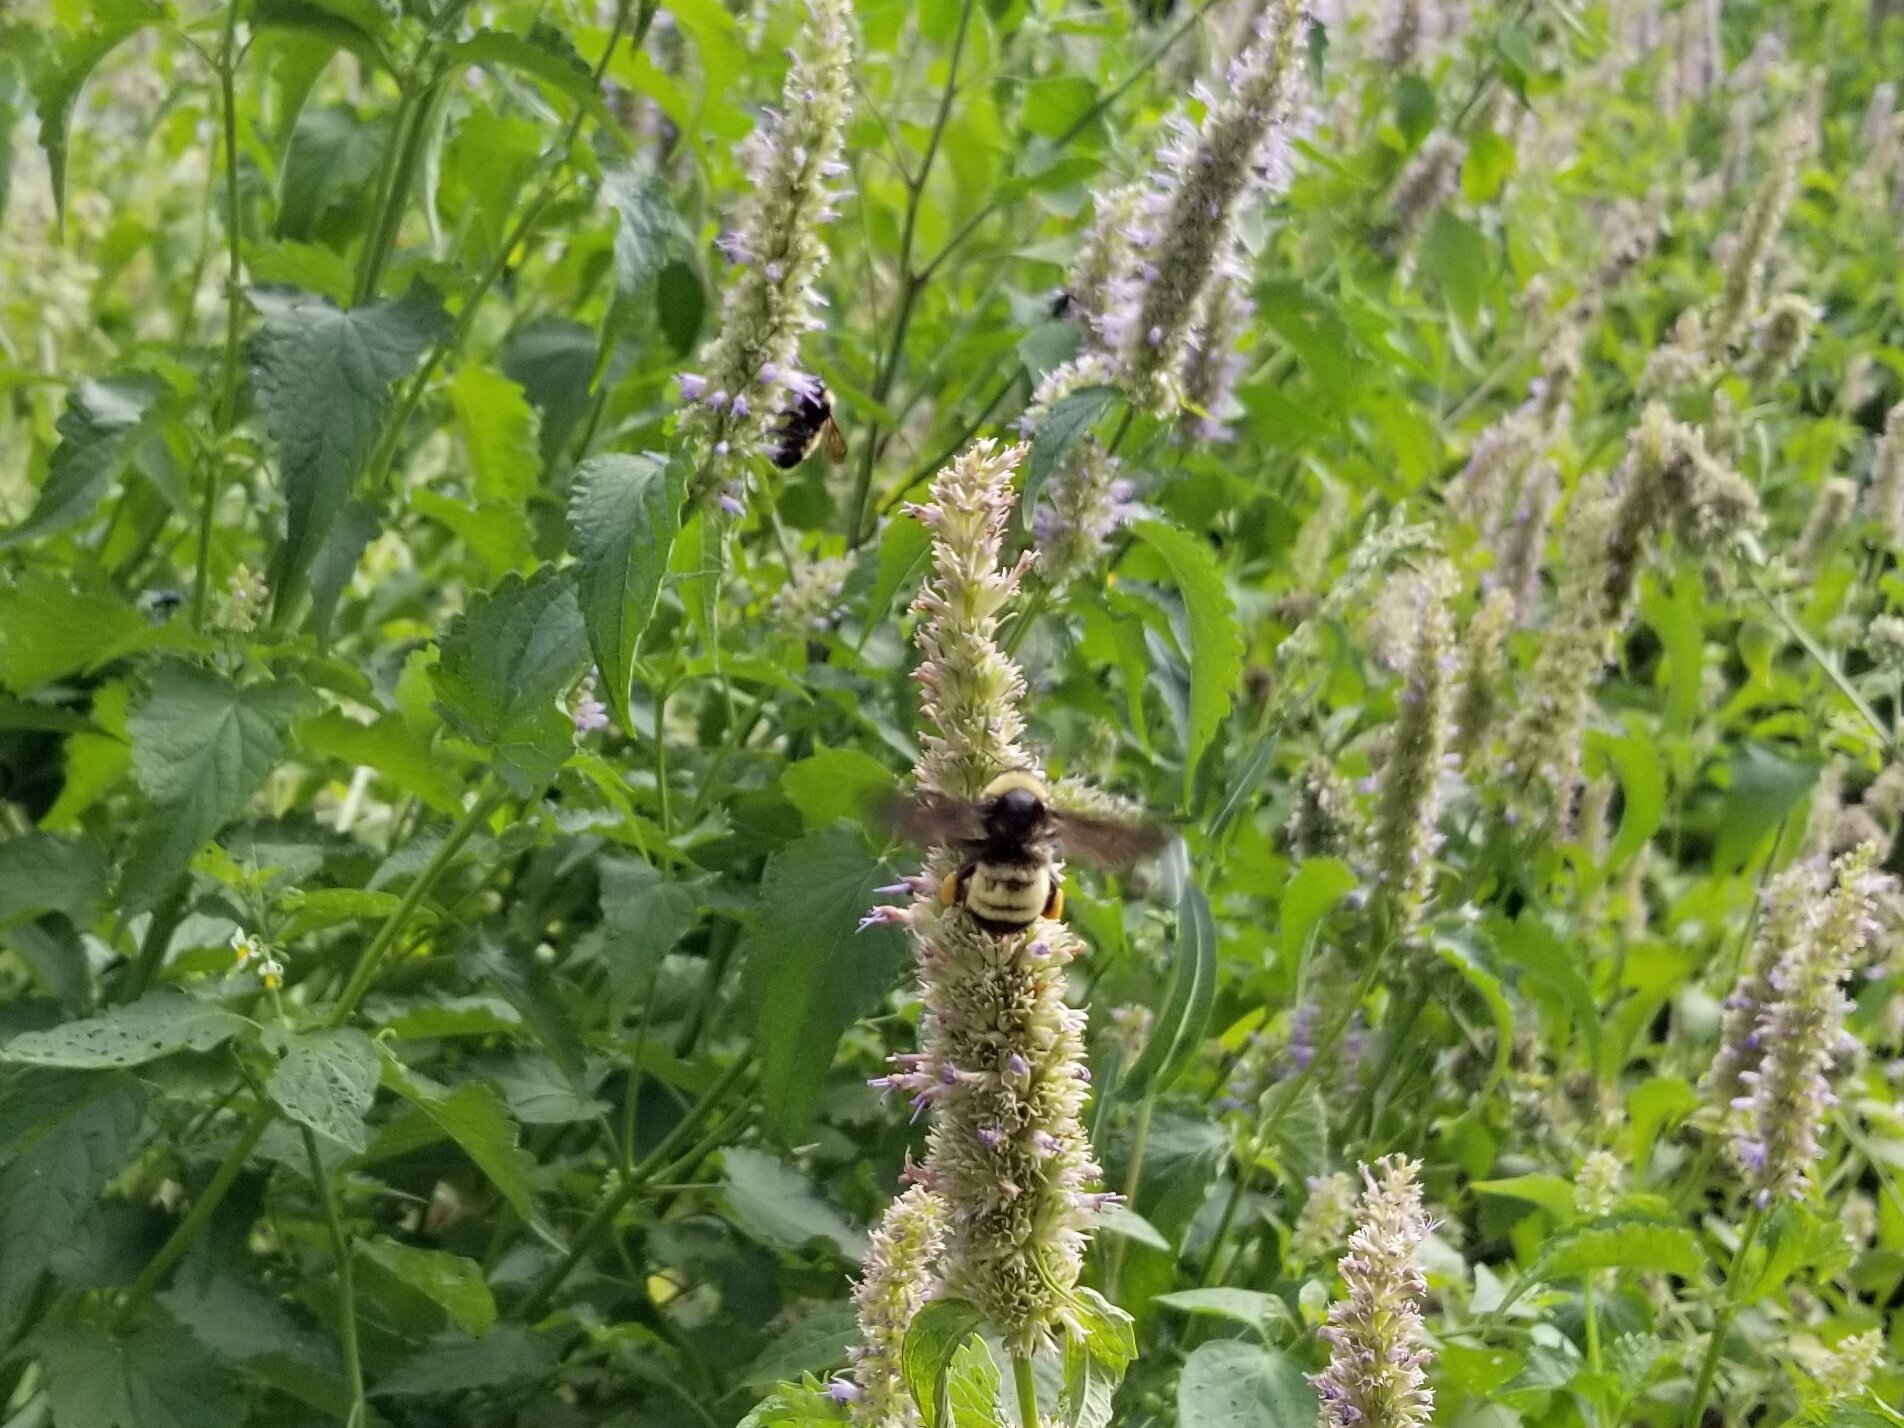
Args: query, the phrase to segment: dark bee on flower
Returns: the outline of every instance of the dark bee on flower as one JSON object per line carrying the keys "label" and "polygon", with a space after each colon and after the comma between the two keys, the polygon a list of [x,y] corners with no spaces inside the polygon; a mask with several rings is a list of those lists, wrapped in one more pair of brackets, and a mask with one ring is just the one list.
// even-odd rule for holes
{"label": "dark bee on flower", "polygon": [[1061,287],[1055,289],[1048,300],[1047,309],[1049,317],[1053,319],[1061,319],[1070,315],[1076,302],[1068,289]]}
{"label": "dark bee on flower", "polygon": [[944,846],[963,856],[959,867],[944,878],[939,895],[945,906],[961,905],[980,927],[996,936],[1019,931],[1041,918],[1062,917],[1063,895],[1057,862],[1059,851],[1108,868],[1127,865],[1160,851],[1169,835],[1160,824],[1142,821],[1126,821],[1055,808],[1046,784],[1028,769],[1010,769],[992,779],[976,802],[931,794],[894,797],[878,809],[880,821],[896,833],[927,846]]}
{"label": "dark bee on flower", "polygon": [[788,470],[798,466],[820,445],[831,462],[843,461],[848,455],[844,436],[836,420],[832,396],[823,384],[816,380],[796,391],[790,403],[782,412],[768,446],[769,457],[777,468]]}

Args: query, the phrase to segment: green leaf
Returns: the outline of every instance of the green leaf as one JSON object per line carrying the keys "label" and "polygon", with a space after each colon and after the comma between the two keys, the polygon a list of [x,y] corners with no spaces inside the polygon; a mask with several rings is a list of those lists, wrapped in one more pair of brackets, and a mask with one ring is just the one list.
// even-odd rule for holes
{"label": "green leaf", "polygon": [[193,856],[239,812],[283,758],[288,728],[310,703],[309,691],[288,684],[260,683],[240,687],[219,674],[170,661],[154,673],[149,694],[129,716],[134,772],[154,807],[133,848],[122,881],[122,897],[130,911],[146,910],[183,875]]}
{"label": "green leaf", "polygon": [[87,28],[48,47],[39,63],[34,64],[29,83],[37,102],[40,142],[47,158],[58,221],[64,226],[67,161],[72,122],[79,93],[94,69],[120,44],[145,27],[159,23],[166,17],[163,7],[148,0],[97,0],[87,9]]}
{"label": "green leaf", "polygon": [[1131,1315],[1108,1300],[1095,1289],[1085,1287],[1074,1290],[1070,1302],[1070,1312],[1084,1331],[1084,1340],[1096,1357],[1120,1373],[1137,1357],[1135,1323]]}
{"label": "green leaf", "polygon": [[411,372],[427,347],[448,337],[448,318],[438,298],[419,287],[402,298],[345,311],[316,296],[259,292],[253,298],[266,320],[252,352],[252,381],[269,430],[278,445],[286,511],[285,535],[274,559],[271,581],[276,609],[283,611],[302,590],[306,571],[353,492],[360,471],[383,427],[392,383]]}
{"label": "green leaf", "polygon": [[955,1352],[947,1374],[946,1390],[952,1428],[1002,1428],[997,1406],[1001,1379],[1000,1371],[985,1340],[975,1336],[966,1340]]}
{"label": "green leaf", "polygon": [[1759,744],[1746,743],[1731,754],[1727,791],[1719,812],[1712,862],[1713,871],[1722,874],[1739,872],[1752,859],[1765,839],[1795,810],[1817,782],[1822,764],[1791,759]]}
{"label": "green leaf", "polygon": [[653,614],[681,521],[688,472],[683,462],[645,453],[601,455],[586,461],[576,473],[569,506],[569,544],[576,557],[575,578],[578,599],[607,700],[624,729],[634,732],[627,698],[644,630]]}
{"label": "green leaf", "polygon": [[1160,1295],[1152,1302],[1181,1313],[1214,1317],[1239,1323],[1261,1332],[1268,1324],[1293,1322],[1293,1315],[1284,1301],[1272,1294],[1230,1287],[1211,1287],[1178,1291]]}
{"label": "green leaf", "polygon": [[1095,1223],[1096,1233],[1113,1235],[1161,1252],[1169,1252],[1172,1248],[1170,1241],[1146,1218],[1124,1205],[1114,1205],[1100,1212]]}
{"label": "green leaf", "polygon": [[555,1352],[544,1339],[519,1326],[502,1325],[480,1338],[445,1337],[399,1363],[370,1390],[376,1396],[410,1397],[447,1394],[527,1382],[542,1378],[556,1365]]}
{"label": "green leaf", "polygon": [[1472,1188],[1479,1193],[1515,1199],[1536,1205],[1547,1212],[1560,1227],[1570,1224],[1576,1216],[1576,1192],[1571,1183],[1557,1176],[1538,1173],[1531,1173],[1503,1179],[1475,1181]]}
{"label": "green leaf", "polygon": [[868,632],[884,621],[894,599],[917,571],[922,569],[929,553],[932,538],[922,523],[907,515],[889,521],[880,539],[873,581],[865,597],[862,618]]}
{"label": "green leaf", "polygon": [[1476,1109],[1487,1101],[1508,1069],[1514,1043],[1514,1015],[1501,978],[1480,959],[1475,950],[1464,942],[1437,940],[1435,950],[1444,962],[1455,968],[1487,1006],[1494,1020],[1495,1043],[1493,1060],[1486,1083],[1471,1100]]}
{"label": "green leaf", "polygon": [[1228,714],[1242,674],[1242,636],[1233,601],[1209,543],[1178,528],[1155,521],[1138,522],[1131,530],[1161,557],[1183,600],[1188,626],[1190,678],[1189,738],[1184,758],[1184,787],[1187,801],[1194,786],[1197,766]]}
{"label": "green leaf", "polygon": [[391,18],[377,0],[252,0],[247,16],[254,27],[291,30],[322,37],[386,68],[390,65],[382,44],[390,37]]}
{"label": "green leaf", "polygon": [[705,318],[707,295],[700,273],[692,263],[677,257],[664,264],[657,275],[656,292],[656,309],[661,328],[676,356],[686,356],[697,344]]}
{"label": "green leaf", "polygon": [[1750,1278],[1737,1287],[1740,1303],[1754,1303],[1779,1290],[1792,1275],[1803,1269],[1828,1270],[1843,1268],[1851,1259],[1851,1247],[1838,1212],[1821,1215],[1803,1205],[1781,1204],[1770,1216],[1760,1239],[1766,1250]]}
{"label": "green leaf", "polygon": [[775,1156],[748,1147],[728,1147],[722,1151],[722,1195],[737,1226],[754,1238],[776,1249],[797,1250],[818,1239],[829,1243],[855,1262],[864,1254],[866,1237],[815,1190],[803,1174]]}
{"label": "green leaf", "polygon": [[1287,1355],[1238,1340],[1221,1340],[1198,1345],[1183,1366],[1177,1393],[1177,1420],[1181,1428],[1313,1428],[1318,1413],[1316,1397],[1299,1365]]}
{"label": "green leaf", "polygon": [[132,650],[158,643],[167,633],[150,625],[131,604],[115,595],[89,587],[76,578],[41,569],[29,571],[10,584],[0,585],[0,683],[18,693],[29,693],[66,676],[95,667]]}
{"label": "green leaf", "polygon": [[1698,1109],[1702,1103],[1699,1093],[1685,1078],[1674,1076],[1653,1076],[1636,1086],[1627,1098],[1628,1134],[1628,1159],[1636,1166],[1644,1166],[1648,1161],[1662,1128],[1669,1124],[1676,1124]]}
{"label": "green leaf", "polygon": [[78,927],[90,925],[105,891],[107,869],[98,848],[90,841],[65,839],[35,830],[0,844],[0,926],[53,913],[63,914]]}
{"label": "green leaf", "polygon": [[841,820],[862,821],[877,795],[893,787],[894,777],[885,765],[857,748],[830,749],[822,746],[813,754],[790,764],[781,772],[780,787],[799,811],[809,829],[820,829]]}
{"label": "green leaf", "polygon": [[1690,1279],[1703,1271],[1706,1261],[1694,1230],[1681,1226],[1646,1220],[1608,1224],[1597,1223],[1560,1234],[1546,1243],[1540,1256],[1527,1272],[1532,1279],[1549,1280],[1569,1278],[1600,1269],[1623,1268],[1663,1272]]}
{"label": "green leaf", "polygon": [[[138,1087],[113,1083],[104,1094],[88,1094],[85,1087],[58,1082],[47,1087],[71,1095],[0,1172],[0,1333],[13,1326],[53,1256],[97,1207],[108,1183],[120,1173],[132,1151],[144,1117],[144,1094]],[[8,1085],[10,1099],[20,1095],[16,1085]]]}
{"label": "green leaf", "polygon": [[240,1015],[173,990],[161,990],[89,1018],[15,1036],[0,1052],[0,1058],[17,1064],[84,1069],[118,1069],[138,1066],[183,1050],[206,1051],[245,1031],[251,1024]]}
{"label": "green leaf", "polygon": [[122,1339],[91,1325],[67,1323],[42,1331],[32,1342],[47,1372],[48,1395],[56,1428],[235,1428],[245,1419],[237,1385],[183,1328],[157,1323]]}
{"label": "green leaf", "polygon": [[737,1382],[746,1387],[769,1387],[784,1380],[797,1380],[804,1373],[823,1373],[846,1363],[850,1349],[859,1342],[858,1316],[852,1307],[825,1308],[799,1320],[771,1341],[741,1372]]}
{"label": "green leaf", "polygon": [[[383,1073],[385,1083],[413,1104],[440,1134],[458,1143],[524,1221],[532,1220],[530,1158],[518,1145],[516,1128],[494,1090],[481,1083],[467,1082],[449,1091],[411,1073],[386,1058]],[[382,1135],[372,1147],[373,1157],[390,1148]]]}
{"label": "green leaf", "polygon": [[429,673],[443,716],[457,731],[494,754],[497,773],[521,796],[528,797],[547,783],[575,746],[572,719],[559,703],[587,665],[588,648],[582,613],[566,577],[547,566],[527,580],[512,574],[492,591],[475,598],[442,636],[439,664]]}
{"label": "green leaf", "polygon": [[1294,965],[1316,927],[1356,887],[1357,879],[1345,863],[1333,858],[1310,858],[1300,864],[1285,887],[1280,902],[1280,945],[1285,960]]}
{"label": "green leaf", "polygon": [[462,366],[448,384],[450,402],[468,461],[476,501],[518,513],[536,485],[540,467],[535,414],[519,384],[485,365]]}
{"label": "green leaf", "polygon": [[448,58],[454,62],[515,70],[579,102],[595,121],[612,134],[619,133],[617,122],[605,103],[590,68],[559,32],[540,24],[526,37],[494,30],[482,30],[448,47]]}
{"label": "green leaf", "polygon": [[473,1261],[453,1253],[410,1246],[382,1236],[357,1240],[355,1251],[440,1306],[457,1326],[472,1335],[485,1335],[496,1322],[497,1308],[480,1266]]}
{"label": "green leaf", "polygon": [[329,710],[296,726],[295,742],[305,753],[375,770],[398,791],[414,795],[440,813],[453,815],[462,812],[463,782],[432,747],[431,741],[396,714],[386,714],[370,724],[361,724],[340,710]]}
{"label": "green leaf", "polygon": [[1589,732],[1587,744],[1605,756],[1619,777],[1623,798],[1623,811],[1619,828],[1604,860],[1609,871],[1622,865],[1650,840],[1662,823],[1665,797],[1665,779],[1656,741],[1640,735],[1612,736],[1598,730]]}
{"label": "green leaf", "polygon": [[626,166],[605,171],[600,194],[618,218],[613,247],[617,299],[629,310],[652,289],[661,270],[676,250],[684,247],[683,225],[664,181],[649,169]]}
{"label": "green leaf", "polygon": [[303,1032],[289,1039],[289,1049],[268,1078],[267,1091],[287,1117],[328,1140],[357,1153],[367,1148],[364,1118],[373,1103],[381,1066],[374,1044],[361,1032],[347,1027]]}
{"label": "green leaf", "polygon": [[1489,259],[1486,241],[1473,226],[1445,208],[1435,214],[1421,243],[1420,265],[1423,272],[1435,279],[1445,300],[1463,326],[1472,327],[1478,316],[1484,288],[1488,277]]}
{"label": "green leaf", "polygon": [[816,1108],[823,1079],[846,1027],[879,1004],[905,964],[905,943],[897,928],[879,925],[860,931],[860,921],[877,900],[875,891],[892,876],[866,852],[858,833],[836,826],[808,835],[776,852],[768,861],[759,890],[762,914],[746,930],[740,946],[747,1000],[753,1011],[755,1051],[761,1065],[765,1126],[789,1142],[804,1130]]}
{"label": "green leaf", "polygon": [[961,1346],[975,1334],[983,1320],[979,1309],[964,1300],[946,1298],[928,1303],[913,1319],[906,1332],[901,1355],[902,1375],[926,1428],[952,1428],[948,1376],[954,1358]]}
{"label": "green leaf", "polygon": [[73,389],[57,427],[61,440],[49,459],[47,478],[32,512],[23,523],[0,535],[0,550],[58,533],[88,519],[117,476],[130,464],[137,446],[155,430],[154,417],[166,388],[158,379],[140,373],[126,376],[82,381]]}
{"label": "green leaf", "polygon": [[520,1123],[534,1125],[571,1124],[593,1120],[611,1109],[608,1103],[587,1094],[588,1079],[570,1075],[552,1057],[526,1052],[488,1074],[506,1099],[510,1110]]}
{"label": "green leaf", "polygon": [[1159,1093],[1167,1089],[1195,1057],[1214,1007],[1217,976],[1216,928],[1207,898],[1191,879],[1187,849],[1179,839],[1166,850],[1163,861],[1166,883],[1176,888],[1170,989],[1143,1051],[1119,1087],[1125,1096]]}
{"label": "green leaf", "polygon": [[599,863],[600,901],[605,935],[604,950],[611,986],[618,1004],[622,1006],[646,988],[658,965],[699,918],[701,905],[690,886],[670,878],[648,864],[632,858],[608,858]]}
{"label": "green leaf", "polygon": [[1026,464],[1020,507],[1026,521],[1030,522],[1044,485],[1058,469],[1073,447],[1121,394],[1118,388],[1106,384],[1081,388],[1063,397],[1046,413],[1033,438]]}

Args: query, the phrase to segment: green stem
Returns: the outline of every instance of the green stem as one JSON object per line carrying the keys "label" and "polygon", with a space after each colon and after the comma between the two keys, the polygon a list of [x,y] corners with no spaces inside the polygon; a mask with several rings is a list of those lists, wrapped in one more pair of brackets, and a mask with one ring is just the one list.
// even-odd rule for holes
{"label": "green stem", "polygon": [[[912,255],[923,196],[950,114],[974,0],[963,0],[948,66],[947,75],[931,131],[917,171],[905,177],[907,195],[897,260],[900,289],[891,338],[876,377],[872,395],[882,407],[887,403],[904,355],[905,340],[916,300],[929,278],[912,271]],[[849,551],[863,540],[866,514],[881,431],[876,419],[868,424],[847,533]]]}
{"label": "green stem", "polygon": [[[236,419],[239,378],[239,334],[241,322],[240,278],[242,247],[238,170],[235,77],[238,59],[236,36],[239,5],[235,0],[228,6],[218,64],[218,72],[225,161],[226,234],[228,269],[226,276],[226,324],[223,367],[213,429],[221,435],[230,430]],[[204,454],[205,476],[194,575],[191,615],[194,630],[203,630],[208,601],[210,552],[219,487],[219,460],[215,450]]]}
{"label": "green stem", "polygon": [[1594,1271],[1587,1271],[1583,1277],[1583,1311],[1585,1322],[1589,1366],[1596,1376],[1602,1372],[1602,1358],[1594,1278]]}
{"label": "green stem", "polygon": [[398,941],[418,907],[464,845],[505,798],[503,790],[493,790],[476,798],[405,892],[403,898],[365,948],[328,1019],[331,1026],[345,1022],[370,987],[383,958]]}
{"label": "green stem", "polygon": [[1737,1249],[1726,1274],[1725,1299],[1715,1316],[1709,1343],[1701,1364],[1684,1422],[1687,1428],[1698,1428],[1713,1387],[1725,1337],[1739,1308],[1737,1298],[1740,1278],[1749,1252],[1755,1243],[1766,1218],[1765,1209],[1754,1207],[1742,1232]]}
{"label": "green stem", "polygon": [[1373,1138],[1376,1121],[1380,1114],[1382,1094],[1400,1056],[1404,1044],[1427,1001],[1428,991],[1424,985],[1412,992],[1396,1017],[1393,1032],[1385,1038],[1382,1055],[1373,1073],[1365,1084],[1348,1123],[1353,1127],[1367,1117],[1366,1135]]}
{"label": "green stem", "polygon": [[354,294],[354,305],[360,305],[375,297],[399,237],[403,215],[430,125],[431,115],[441,84],[441,76],[433,76],[414,94],[407,93],[401,100],[388,151],[387,184],[381,195],[381,203],[361,256]]}
{"label": "green stem", "polygon": [[[1145,1093],[1140,1102],[1134,1129],[1131,1154],[1122,1195],[1125,1205],[1134,1209],[1138,1192],[1156,1098],[1153,1090]],[[1113,1250],[1108,1279],[1108,1296],[1115,1300],[1129,1241],[1127,1237],[1118,1236]]]}
{"label": "green stem", "polygon": [[274,1113],[270,1105],[260,1105],[186,1216],[126,1291],[112,1320],[114,1326],[121,1325],[133,1307],[151,1293],[203,1230],[229,1190],[273,1118]]}
{"label": "green stem", "polygon": [[1011,1357],[1019,1414],[1023,1428],[1038,1428],[1039,1420],[1035,1380],[1030,1355],[1014,1352]]}
{"label": "green stem", "polygon": [[667,1159],[751,1065],[750,1055],[736,1060],[630,1174],[597,1208],[578,1231],[561,1260],[551,1267],[533,1286],[512,1317],[529,1322],[538,1317],[587,1252],[645,1185],[658,1177],[671,1181],[679,1177],[672,1173],[657,1177],[657,1169],[672,1172],[674,1168]]}
{"label": "green stem", "polygon": [[663,837],[671,840],[673,835],[671,806],[670,779],[665,732],[665,711],[670,690],[664,685],[657,689],[654,697],[653,738],[659,821]]}
{"label": "green stem", "polygon": [[340,1328],[345,1371],[352,1398],[345,1428],[357,1428],[368,1420],[359,1345],[351,1247],[342,1223],[330,1177],[327,1173],[313,1131],[302,1127],[302,1135],[311,1169],[313,1181],[322,1202],[335,1262],[340,1305]]}

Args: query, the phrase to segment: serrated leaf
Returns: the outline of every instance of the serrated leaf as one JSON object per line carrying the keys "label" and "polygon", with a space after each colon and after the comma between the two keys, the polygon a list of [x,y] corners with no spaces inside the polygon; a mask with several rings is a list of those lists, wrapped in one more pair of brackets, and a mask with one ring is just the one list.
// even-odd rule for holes
{"label": "serrated leaf", "polygon": [[777,1249],[797,1250],[818,1239],[832,1244],[845,1256],[857,1261],[865,1250],[865,1236],[825,1199],[798,1170],[774,1156],[748,1147],[729,1147],[722,1152],[722,1195],[734,1222],[752,1237]]}
{"label": "serrated leaf", "polygon": [[1765,1251],[1749,1281],[1736,1287],[1741,1303],[1753,1303],[1778,1290],[1797,1271],[1808,1268],[1838,1268],[1848,1263],[1852,1253],[1844,1224],[1835,1213],[1823,1216],[1802,1205],[1781,1204],[1772,1213],[1759,1239]]}
{"label": "serrated leaf", "polygon": [[264,292],[253,298],[266,320],[252,352],[252,381],[269,430],[278,447],[286,510],[285,530],[272,567],[273,608],[282,611],[301,593],[308,568],[352,494],[361,469],[383,427],[393,382],[410,373],[429,346],[448,337],[448,318],[438,298],[419,287],[401,298],[343,311],[321,297]]}
{"label": "serrated leaf", "polygon": [[494,754],[497,773],[522,797],[537,792],[554,774],[575,746],[572,720],[559,703],[587,665],[588,649],[582,614],[566,577],[546,566],[529,579],[511,575],[492,591],[476,597],[442,636],[438,665],[429,673],[443,716],[457,731]]}
{"label": "serrated leaf", "polygon": [[127,600],[85,584],[73,576],[38,568],[23,574],[10,584],[0,586],[0,683],[22,695],[69,675],[95,667],[128,652],[165,641],[168,631],[151,625]]}
{"label": "serrated leaf", "polygon": [[662,268],[682,242],[682,223],[665,183],[650,170],[629,165],[606,170],[601,181],[601,196],[618,218],[613,247],[617,299],[630,309],[649,292]]}
{"label": "serrated leaf", "polygon": [[555,1353],[548,1343],[528,1330],[505,1324],[480,1338],[444,1337],[400,1363],[373,1386],[373,1395],[407,1397],[447,1394],[537,1380],[555,1366]]}
{"label": "serrated leaf", "polygon": [[701,906],[692,888],[633,858],[608,858],[599,863],[599,897],[604,927],[604,957],[616,1003],[623,1006],[648,985],[656,967],[698,919]]}
{"label": "serrated leaf", "polygon": [[87,29],[48,46],[40,62],[34,66],[30,84],[37,101],[40,143],[48,162],[56,211],[62,227],[64,222],[67,161],[71,127],[79,93],[92,72],[119,45],[144,28],[158,23],[166,17],[162,6],[144,0],[99,0],[89,8]]}
{"label": "serrated leaf", "polygon": [[122,1339],[94,1326],[73,1323],[54,1326],[36,1335],[33,1345],[47,1371],[49,1397],[56,1428],[234,1428],[243,1421],[242,1400],[236,1384],[184,1329],[158,1323]]}
{"label": "serrated leaf", "polygon": [[948,1377],[953,1359],[962,1345],[976,1332],[983,1319],[978,1309],[962,1299],[938,1299],[926,1305],[914,1318],[906,1333],[901,1352],[903,1378],[926,1428],[951,1428]]}
{"label": "serrated leaf", "polygon": [[183,1050],[208,1051],[250,1027],[245,1017],[173,990],[162,990],[94,1016],[41,1031],[22,1033],[0,1048],[0,1058],[18,1064],[81,1069],[116,1069],[138,1066]]}
{"label": "serrated leaf", "polygon": [[479,364],[460,367],[448,386],[451,406],[468,461],[476,501],[518,513],[537,483],[540,466],[535,413],[520,385],[499,372]]}
{"label": "serrated leaf", "polygon": [[754,1047],[761,1066],[765,1125],[789,1142],[804,1129],[816,1108],[823,1079],[847,1026],[880,1003],[905,962],[905,944],[896,927],[858,925],[878,899],[875,891],[892,876],[866,852],[858,832],[836,826],[806,836],[770,856],[761,884],[760,901],[765,913],[748,926],[740,946],[747,1000],[753,1012]]}
{"label": "serrated leaf", "polygon": [[1197,766],[1228,714],[1241,677],[1242,636],[1233,601],[1216,558],[1205,541],[1177,528],[1153,520],[1136,523],[1132,531],[1161,557],[1182,597],[1188,626],[1190,678],[1189,738],[1184,757],[1184,782],[1186,801],[1193,790]]}
{"label": "serrated leaf", "polygon": [[1123,395],[1117,387],[1104,385],[1083,387],[1066,395],[1051,407],[1038,426],[1027,457],[1020,507],[1027,522],[1031,521],[1044,486],[1056,472],[1072,449],[1113,402]]}
{"label": "serrated leaf", "polygon": [[158,379],[141,373],[81,382],[73,390],[57,428],[61,439],[49,459],[47,478],[32,512],[22,523],[0,535],[0,550],[52,535],[85,521],[132,458],[137,445],[154,429],[151,420],[166,389]]}
{"label": "serrated leaf", "polygon": [[741,1372],[738,1381],[744,1386],[767,1387],[785,1380],[797,1380],[802,1373],[823,1373],[847,1362],[849,1350],[859,1341],[858,1319],[854,1309],[845,1306],[820,1310],[795,1322],[771,1341]]}
{"label": "serrated leaf", "polygon": [[1591,1225],[1564,1233],[1548,1241],[1529,1274],[1544,1280],[1568,1278],[1595,1270],[1614,1268],[1642,1269],[1690,1278],[1699,1274],[1707,1262],[1694,1232],[1683,1226],[1647,1221]]}
{"label": "serrated leaf", "polygon": [[498,1310],[479,1264],[456,1254],[408,1245],[389,1238],[373,1237],[357,1241],[356,1252],[440,1306],[458,1327],[473,1335],[485,1335],[496,1322]]}
{"label": "serrated leaf", "polygon": [[288,1117],[328,1140],[358,1153],[367,1147],[364,1119],[373,1102],[380,1074],[380,1061],[374,1045],[362,1032],[349,1028],[332,1028],[301,1033],[291,1039],[288,1051],[272,1072],[266,1086],[271,1098]]}
{"label": "serrated leaf", "polygon": [[952,1428],[1000,1428],[1001,1421],[997,1409],[1001,1375],[990,1349],[983,1338],[975,1336],[968,1339],[955,1350],[947,1375],[947,1399]]}
{"label": "serrated leaf", "polygon": [[681,522],[687,475],[683,462],[645,453],[638,455],[612,454],[590,458],[576,473],[569,506],[569,539],[574,555],[577,598],[608,701],[622,727],[634,733],[627,701],[643,631],[651,619]]}
{"label": "serrated leaf", "polygon": [[539,25],[527,37],[495,30],[481,30],[449,47],[449,59],[467,64],[502,67],[523,74],[580,102],[595,120],[612,133],[619,133],[613,114],[607,107],[590,69],[566,38],[550,27]]}
{"label": "serrated leaf", "polygon": [[90,841],[60,838],[35,830],[0,845],[0,926],[53,913],[63,914],[77,926],[88,926],[105,891],[107,869],[98,848]]}
{"label": "serrated leaf", "polygon": [[1182,1428],[1313,1428],[1318,1413],[1316,1396],[1299,1365],[1287,1355],[1234,1339],[1200,1344],[1184,1364],[1177,1391],[1178,1422]]}
{"label": "serrated leaf", "polygon": [[292,723],[310,705],[309,691],[286,684],[262,683],[240,686],[213,672],[174,662],[162,665],[153,677],[149,694],[129,715],[134,771],[154,809],[136,842],[122,879],[121,896],[130,911],[148,909],[186,870],[192,857],[243,807],[285,755],[285,737]]}
{"label": "serrated leaf", "polygon": [[65,1113],[52,1117],[0,1172],[0,1326],[12,1326],[52,1257],[96,1208],[107,1184],[123,1170],[144,1117],[144,1096],[138,1087],[119,1085],[102,1095],[88,1096],[83,1085],[66,1088],[78,1098],[68,1101]]}
{"label": "serrated leaf", "polygon": [[[525,1222],[532,1219],[530,1159],[518,1146],[516,1129],[494,1090],[481,1083],[467,1082],[448,1091],[385,1060],[383,1081],[414,1105],[439,1132],[460,1146]],[[373,1155],[385,1147],[383,1134],[372,1147]]]}

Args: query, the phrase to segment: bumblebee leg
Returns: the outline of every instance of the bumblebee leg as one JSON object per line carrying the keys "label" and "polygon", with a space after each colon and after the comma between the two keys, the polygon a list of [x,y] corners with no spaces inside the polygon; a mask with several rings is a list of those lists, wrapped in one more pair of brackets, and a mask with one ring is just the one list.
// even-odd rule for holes
{"label": "bumblebee leg", "polygon": [[1064,913],[1064,895],[1062,887],[1054,881],[1042,915],[1048,920],[1062,920]]}
{"label": "bumblebee leg", "polygon": [[955,905],[959,899],[960,884],[962,879],[960,871],[956,870],[945,875],[939,890],[939,898],[942,904],[949,907]]}

